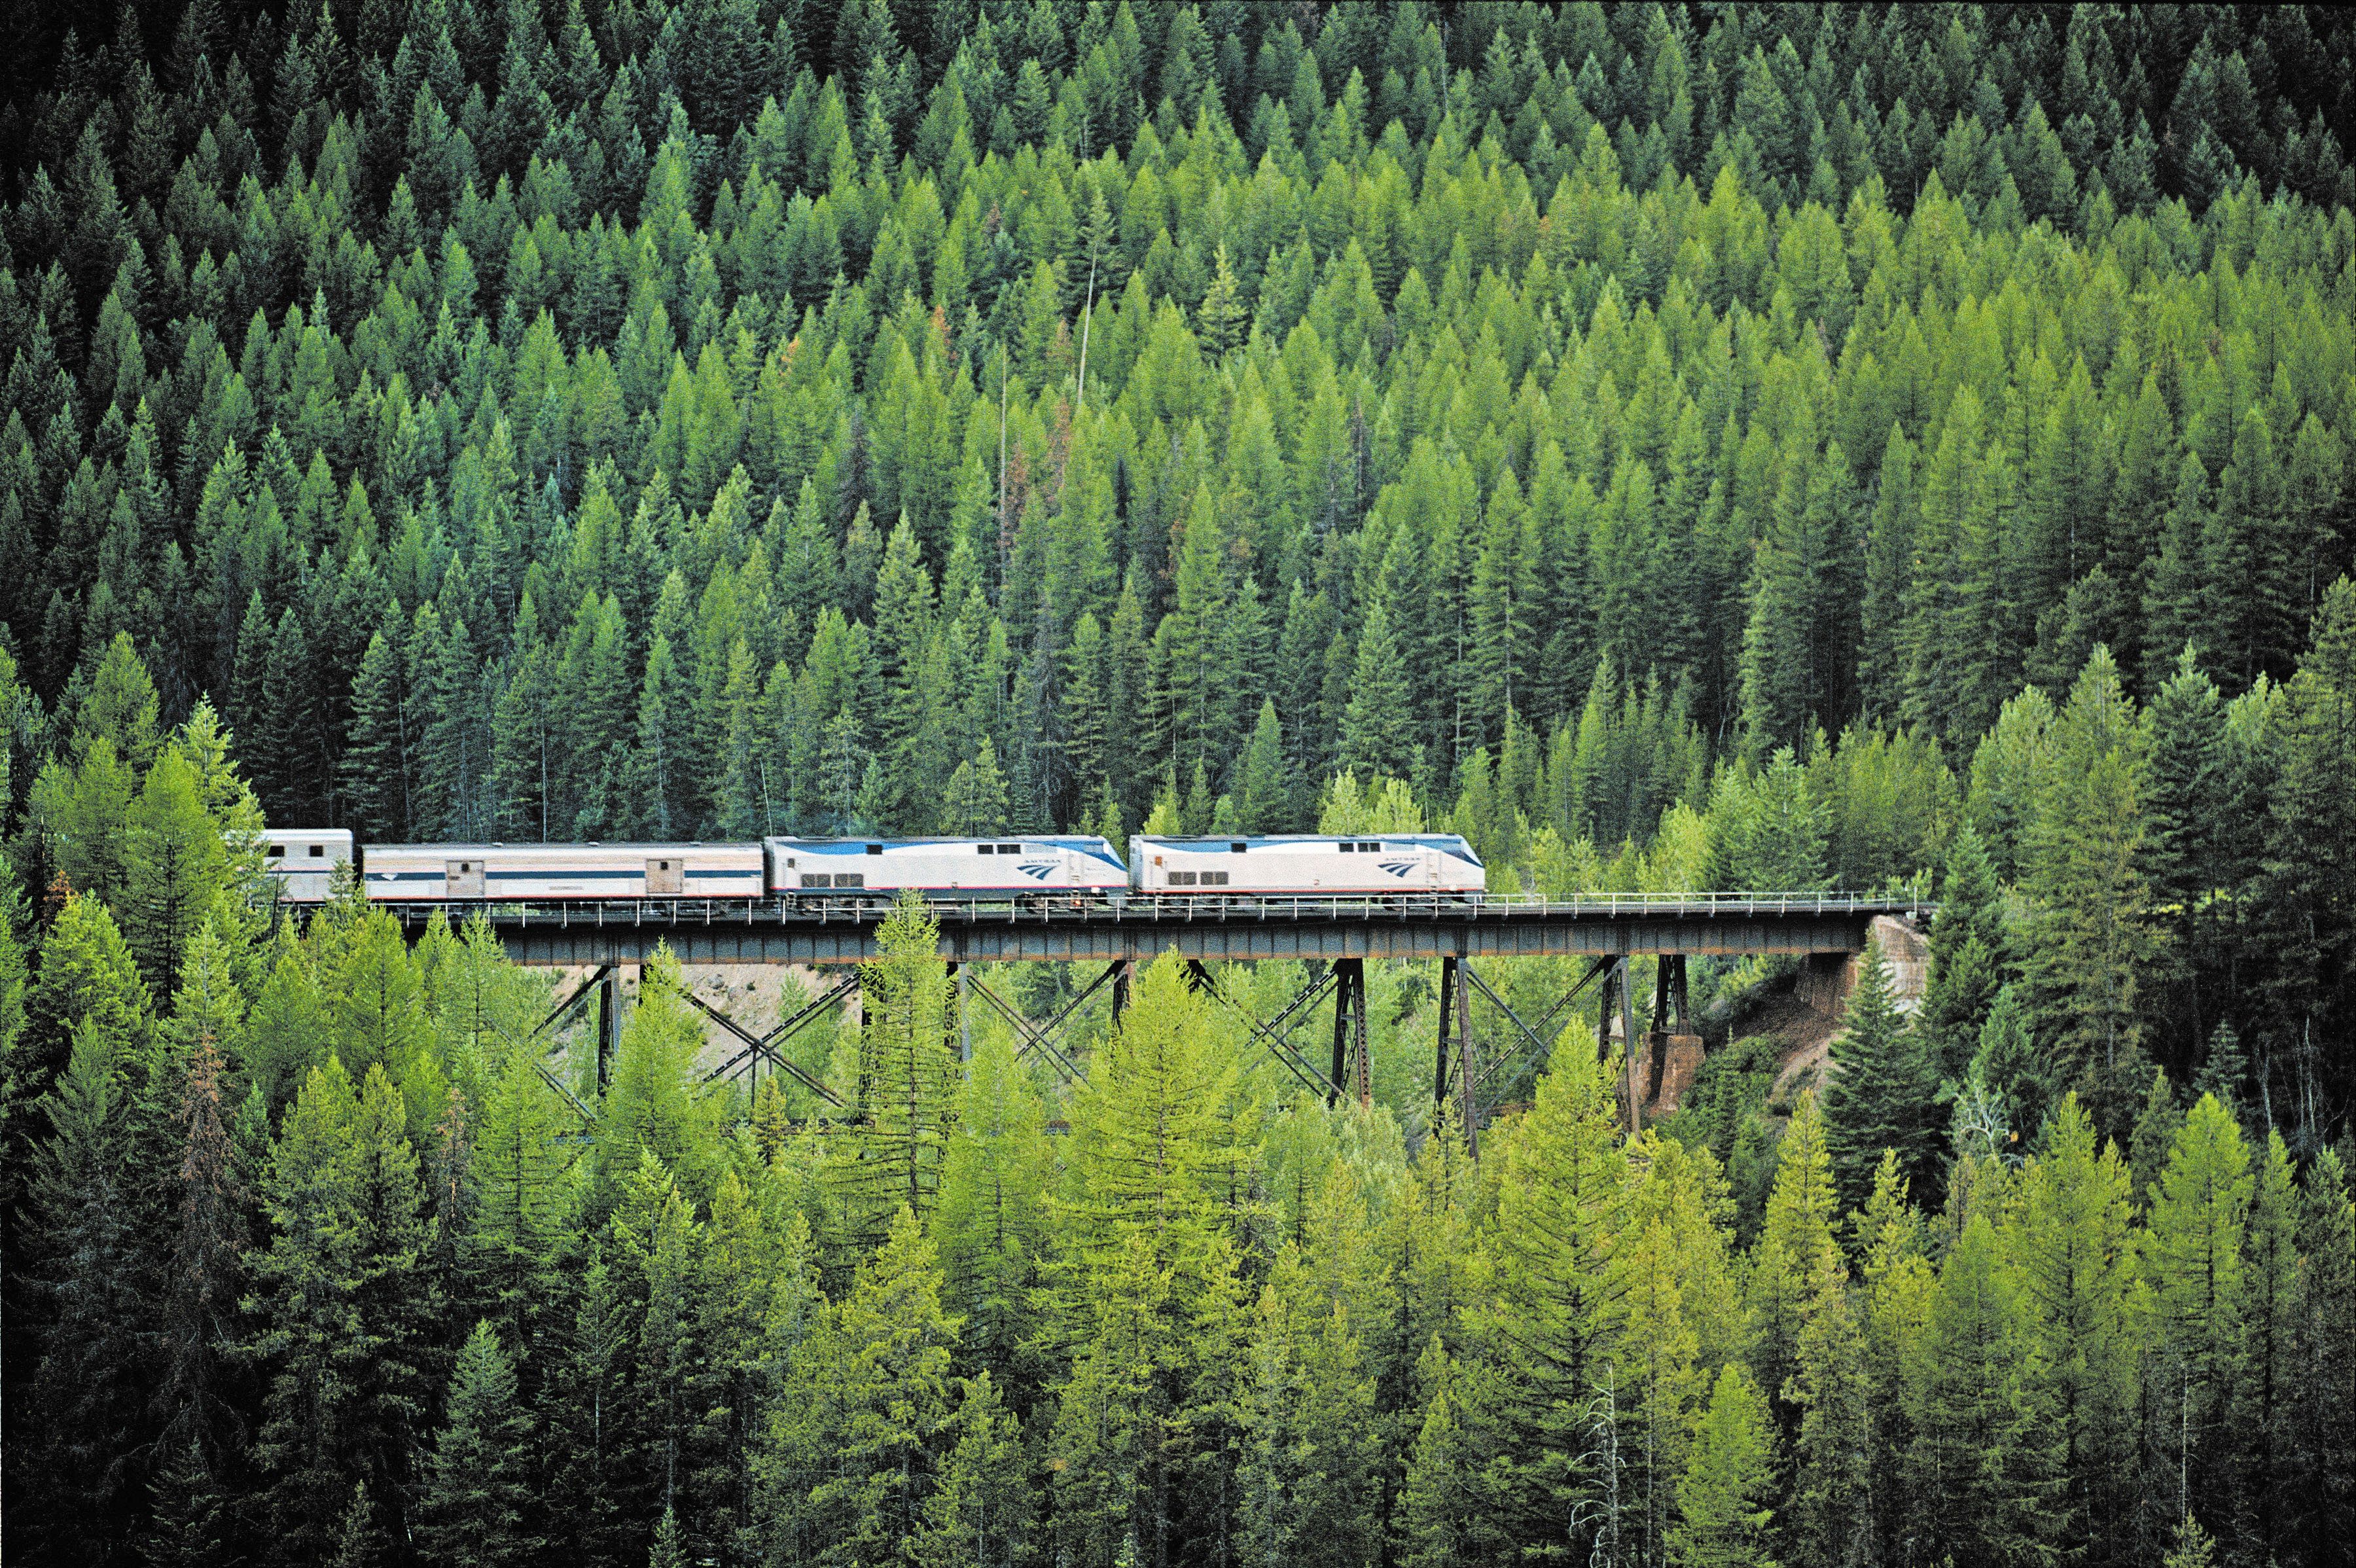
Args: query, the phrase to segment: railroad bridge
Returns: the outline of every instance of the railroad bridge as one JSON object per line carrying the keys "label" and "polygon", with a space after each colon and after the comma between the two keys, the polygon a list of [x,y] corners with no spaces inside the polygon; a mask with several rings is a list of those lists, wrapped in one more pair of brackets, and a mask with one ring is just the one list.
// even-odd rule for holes
{"label": "railroad bridge", "polygon": [[[1633,1128],[1644,1103],[1680,1092],[1700,1060],[1700,1041],[1687,1003],[1686,961],[1689,956],[1799,955],[1819,970],[1862,951],[1877,918],[1923,923],[1933,907],[1920,900],[1833,894],[1719,892],[1674,895],[1605,895],[1566,901],[1515,897],[1330,897],[1276,896],[927,901],[940,931],[939,953],[958,981],[959,1037],[971,995],[1006,1016],[1024,1054],[1036,1049],[1069,1079],[1085,1071],[1057,1039],[1085,1001],[1108,984],[1119,1010],[1137,966],[1175,950],[1207,991],[1209,964],[1279,960],[1306,961],[1310,982],[1270,1020],[1247,1016],[1254,1038],[1315,1093],[1367,1095],[1365,961],[1438,959],[1441,998],[1434,1055],[1434,1098],[1456,1096],[1473,1135],[1525,1065],[1544,1060],[1570,1006],[1590,986],[1600,986],[1599,1047],[1605,1047],[1615,1020],[1629,1049],[1623,1099]],[[481,914],[516,962],[589,970],[590,974],[542,1028],[593,1000],[597,1007],[600,1079],[620,1026],[619,968],[644,962],[662,942],[687,966],[786,964],[845,970],[814,999],[760,1036],[689,993],[740,1048],[713,1076],[785,1071],[830,1101],[835,1097],[778,1048],[799,1028],[851,1001],[892,904],[880,898],[754,899],[657,898],[583,905],[488,901],[380,903],[414,935],[438,913],[456,922]],[[1053,1020],[1031,1021],[973,973],[973,966],[1013,961],[1096,966],[1096,974]],[[1475,961],[1544,957],[1587,959],[1576,984],[1535,1020],[1521,1017],[1483,977]],[[1331,1058],[1317,1064],[1290,1037],[1330,991],[1334,999]],[[1629,960],[1657,956],[1648,1030],[1639,1034]],[[1471,1019],[1476,994],[1503,1019],[1492,1049],[1477,1050]]]}

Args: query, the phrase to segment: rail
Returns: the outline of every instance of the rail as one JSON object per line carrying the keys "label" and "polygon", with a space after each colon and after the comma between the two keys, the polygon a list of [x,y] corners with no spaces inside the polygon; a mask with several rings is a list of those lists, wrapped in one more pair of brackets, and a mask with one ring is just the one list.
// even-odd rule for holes
{"label": "rail", "polygon": [[[1600,895],[1564,901],[1517,896],[1409,894],[1387,896],[1229,895],[1042,895],[1015,899],[926,898],[926,911],[941,925],[1112,923],[1169,924],[1408,919],[1474,921],[1891,916],[1924,920],[1937,906],[1928,899],[1803,891]],[[370,900],[405,923],[426,921],[438,913],[457,922],[481,913],[496,924],[570,928],[722,925],[872,925],[893,914],[896,903],[885,897],[766,897],[756,898],[649,898],[556,901],[484,899]]]}

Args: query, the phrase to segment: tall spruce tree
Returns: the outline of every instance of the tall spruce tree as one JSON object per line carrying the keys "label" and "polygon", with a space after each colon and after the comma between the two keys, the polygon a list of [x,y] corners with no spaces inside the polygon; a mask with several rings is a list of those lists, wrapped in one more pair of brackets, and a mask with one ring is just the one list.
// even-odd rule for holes
{"label": "tall spruce tree", "polygon": [[1884,1149],[1896,1153],[1901,1178],[1916,1185],[1932,1176],[1934,1131],[1929,1119],[1937,1081],[1916,1029],[1896,1008],[1886,957],[1878,940],[1869,936],[1844,1015],[1842,1030],[1830,1049],[1831,1068],[1822,1095],[1822,1110],[1837,1192],[1844,1208],[1861,1208],[1869,1196]]}
{"label": "tall spruce tree", "polygon": [[525,1515],[529,1501],[530,1421],[519,1401],[515,1371],[492,1324],[479,1321],[456,1356],[444,1407],[447,1414],[436,1440],[414,1529],[420,1545],[432,1560],[459,1568],[504,1568],[529,1561],[539,1544],[525,1534]]}
{"label": "tall spruce tree", "polygon": [[2254,1183],[2247,1146],[2230,1112],[2205,1094],[2187,1115],[2168,1153],[2166,1166],[2152,1192],[2144,1257],[2151,1315],[2146,1348],[2147,1464],[2178,1480],[2173,1498],[2147,1498],[2174,1518],[2194,1513],[2225,1522],[2233,1512],[2233,1406],[2242,1391],[2247,1352],[2243,1339],[2248,1287],[2244,1246]]}
{"label": "tall spruce tree", "polygon": [[380,1067],[356,1086],[337,1058],[312,1071],[280,1132],[260,1189],[273,1240],[252,1258],[266,1392],[253,1455],[263,1477],[259,1498],[279,1558],[292,1563],[327,1558],[343,1545],[355,1489],[373,1479],[380,1506],[399,1520],[427,1409],[430,1284],[421,1265],[434,1238],[400,1095]]}

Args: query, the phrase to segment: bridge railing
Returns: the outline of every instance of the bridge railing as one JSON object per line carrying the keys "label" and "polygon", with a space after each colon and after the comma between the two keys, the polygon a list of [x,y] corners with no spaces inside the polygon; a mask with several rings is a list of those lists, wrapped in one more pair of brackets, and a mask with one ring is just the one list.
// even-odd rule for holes
{"label": "bridge railing", "polygon": [[[1016,899],[927,898],[926,911],[943,924],[1196,923],[1235,924],[1259,921],[1568,921],[1627,918],[1733,918],[1892,916],[1923,920],[1936,910],[1932,900],[1815,891],[1769,892],[1729,891],[1673,894],[1600,894],[1563,901],[1526,896],[1416,893],[1387,896],[1237,895],[1037,895]],[[649,898],[563,901],[469,899],[371,901],[405,922],[422,922],[439,913],[457,924],[481,912],[495,923],[572,927],[873,924],[891,915],[895,904],[886,897],[771,897],[755,898]]]}

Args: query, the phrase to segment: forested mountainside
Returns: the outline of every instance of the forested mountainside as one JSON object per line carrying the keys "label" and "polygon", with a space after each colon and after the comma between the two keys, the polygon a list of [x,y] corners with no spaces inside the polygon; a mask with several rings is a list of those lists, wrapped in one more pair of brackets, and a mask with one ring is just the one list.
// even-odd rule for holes
{"label": "forested mountainside", "polygon": [[[12,901],[0,938],[7,1547],[37,1563],[1483,1563],[1551,1554],[1611,1564],[2328,1563],[2356,1530],[2356,1215],[2339,1154],[2356,1097],[2356,24],[2324,7],[1107,5],[1101,0],[359,0],[89,10],[14,0],[0,70],[0,687]],[[1503,892],[1907,886],[1942,898],[1922,1009],[1901,1018],[1870,965],[1818,1101],[1751,1046],[1719,1052],[1686,1112],[1635,1141],[1616,1134],[1610,1072],[1568,1048],[1471,1153],[1427,1100],[1432,974],[1376,965],[1375,1106],[1290,1101],[1248,1063],[1244,1026],[1160,968],[1069,1090],[984,1026],[961,1080],[913,912],[851,1026],[810,1047],[858,1114],[704,1084],[682,976],[653,965],[608,1085],[530,1039],[551,997],[479,929],[425,940],[342,904],[301,930],[256,908],[251,833],[266,821],[399,839],[733,838],[774,832],[1462,830]],[[1570,979],[1533,962],[1498,983],[1533,1000]]]}

